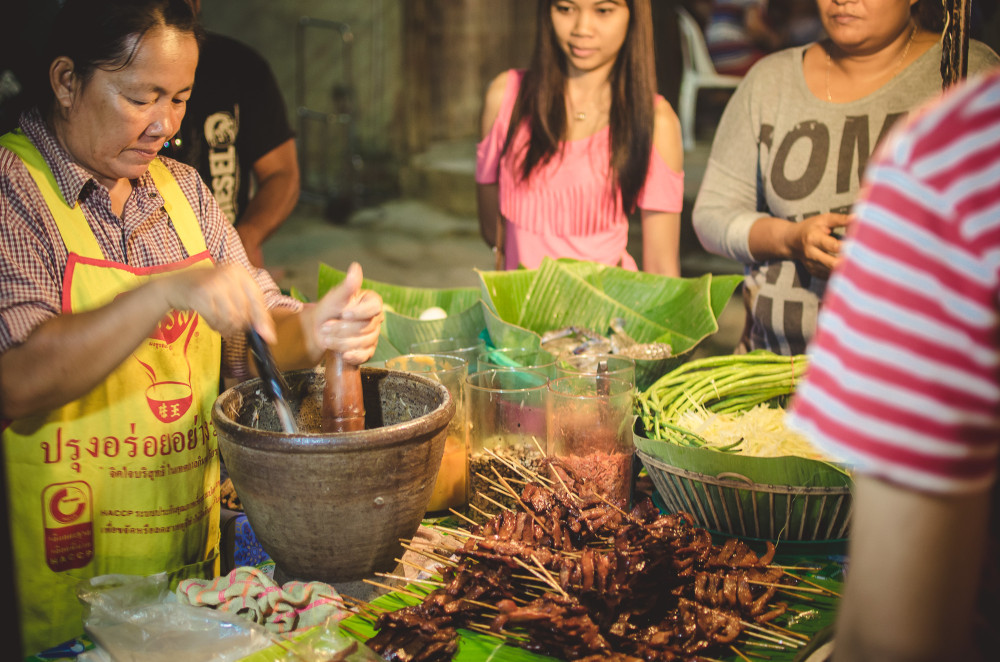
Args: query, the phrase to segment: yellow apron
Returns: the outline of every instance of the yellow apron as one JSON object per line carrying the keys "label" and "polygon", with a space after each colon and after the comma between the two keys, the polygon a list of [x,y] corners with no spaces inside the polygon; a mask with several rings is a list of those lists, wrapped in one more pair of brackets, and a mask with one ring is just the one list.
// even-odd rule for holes
{"label": "yellow apron", "polygon": [[[167,571],[177,580],[189,576],[211,577],[218,572],[219,516],[218,443],[209,412],[218,392],[221,340],[194,312],[173,310],[121,366],[87,395],[53,412],[11,422],[2,435],[7,477],[18,602],[25,655],[37,652],[82,634],[82,607],[75,596],[75,585],[82,579],[109,573],[144,575]],[[17,132],[0,137],[0,143],[24,160],[50,208],[69,253],[63,284],[63,313],[77,313],[98,308],[159,274],[213,264],[195,215],[172,175],[158,159],[151,163],[150,172],[189,258],[181,262],[142,269],[106,260],[78,204],[65,202],[43,157],[24,135]]]}

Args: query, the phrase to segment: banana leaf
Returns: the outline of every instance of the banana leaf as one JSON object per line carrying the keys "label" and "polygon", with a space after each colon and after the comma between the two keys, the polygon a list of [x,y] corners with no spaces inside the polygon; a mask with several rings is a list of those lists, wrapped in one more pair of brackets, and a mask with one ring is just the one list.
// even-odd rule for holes
{"label": "banana leaf", "polygon": [[[478,337],[485,327],[479,291],[476,287],[444,289],[406,287],[365,279],[362,287],[375,291],[382,297],[386,309],[378,346],[372,361],[380,361],[409,352],[412,343],[450,337]],[[320,263],[317,293],[320,297],[344,280],[346,273]],[[421,312],[432,306],[438,306],[446,311],[447,317],[435,320],[418,320]]]}
{"label": "banana leaf", "polygon": [[670,465],[706,475],[733,474],[745,477],[757,484],[772,485],[787,485],[809,487],[850,487],[852,483],[850,475],[844,467],[833,463],[796,456],[774,457],[756,457],[738,453],[727,453],[711,448],[689,447],[661,440],[647,438],[642,428],[641,421],[637,421],[633,437],[634,446],[645,453]]}
{"label": "banana leaf", "polygon": [[695,278],[670,278],[587,262],[545,258],[537,270],[478,271],[482,296],[486,307],[485,322],[491,341],[496,347],[535,346],[531,333],[539,337],[545,332],[572,326],[585,327],[600,333],[608,329],[612,320],[622,318],[627,333],[638,342],[659,342],[671,345],[673,357],[659,360],[637,360],[636,386],[642,391],[660,376],[687,360],[698,343],[718,330],[718,317],[743,277],[736,275],[715,276],[708,274]]}

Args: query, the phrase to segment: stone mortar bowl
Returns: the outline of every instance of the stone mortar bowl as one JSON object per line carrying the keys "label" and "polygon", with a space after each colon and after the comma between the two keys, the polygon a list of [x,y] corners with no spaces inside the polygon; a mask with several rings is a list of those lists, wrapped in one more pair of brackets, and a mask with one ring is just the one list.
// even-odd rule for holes
{"label": "stone mortar bowl", "polygon": [[285,373],[299,434],[285,433],[259,379],[250,380],[221,393],[212,410],[222,456],[256,538],[276,563],[276,573],[285,581],[292,579],[333,583],[357,581],[376,572],[392,570],[403,551],[400,541],[413,537],[428,506],[442,458],[447,427],[457,407],[445,386],[419,374],[362,367],[362,387],[366,416],[366,430],[330,434],[321,432],[321,403],[325,379],[322,371],[304,370]]}

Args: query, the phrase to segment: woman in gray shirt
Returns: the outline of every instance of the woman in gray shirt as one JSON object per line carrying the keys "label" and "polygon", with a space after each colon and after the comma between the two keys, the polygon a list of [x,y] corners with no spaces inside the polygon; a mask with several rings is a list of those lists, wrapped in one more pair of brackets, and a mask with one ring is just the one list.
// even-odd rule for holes
{"label": "woman in gray shirt", "polygon": [[[857,195],[864,168],[876,144],[891,125],[909,111],[942,91],[940,34],[924,28],[908,0],[816,0],[828,40],[770,54],[751,69],[729,101],[715,135],[709,162],[693,213],[694,228],[704,248],[745,264],[744,301],[748,316],[738,351],[764,349],[787,355],[802,353],[813,333],[827,277],[837,261],[843,232],[849,223],[849,210]],[[972,41],[968,58],[970,75],[997,65],[1000,59],[988,46]]]}

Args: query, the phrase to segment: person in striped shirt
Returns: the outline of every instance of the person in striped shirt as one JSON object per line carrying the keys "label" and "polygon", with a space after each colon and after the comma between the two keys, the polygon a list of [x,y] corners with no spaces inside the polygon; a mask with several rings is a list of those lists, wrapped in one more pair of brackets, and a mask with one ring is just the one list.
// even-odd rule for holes
{"label": "person in striped shirt", "polygon": [[869,169],[840,265],[834,271],[810,349],[810,371],[793,401],[792,422],[828,453],[849,463],[855,472],[855,501],[845,589],[837,620],[834,661],[975,660],[997,650],[1000,610],[996,603],[998,558],[995,540],[997,458],[1000,447],[1000,69],[966,83],[917,115],[887,140]]}

